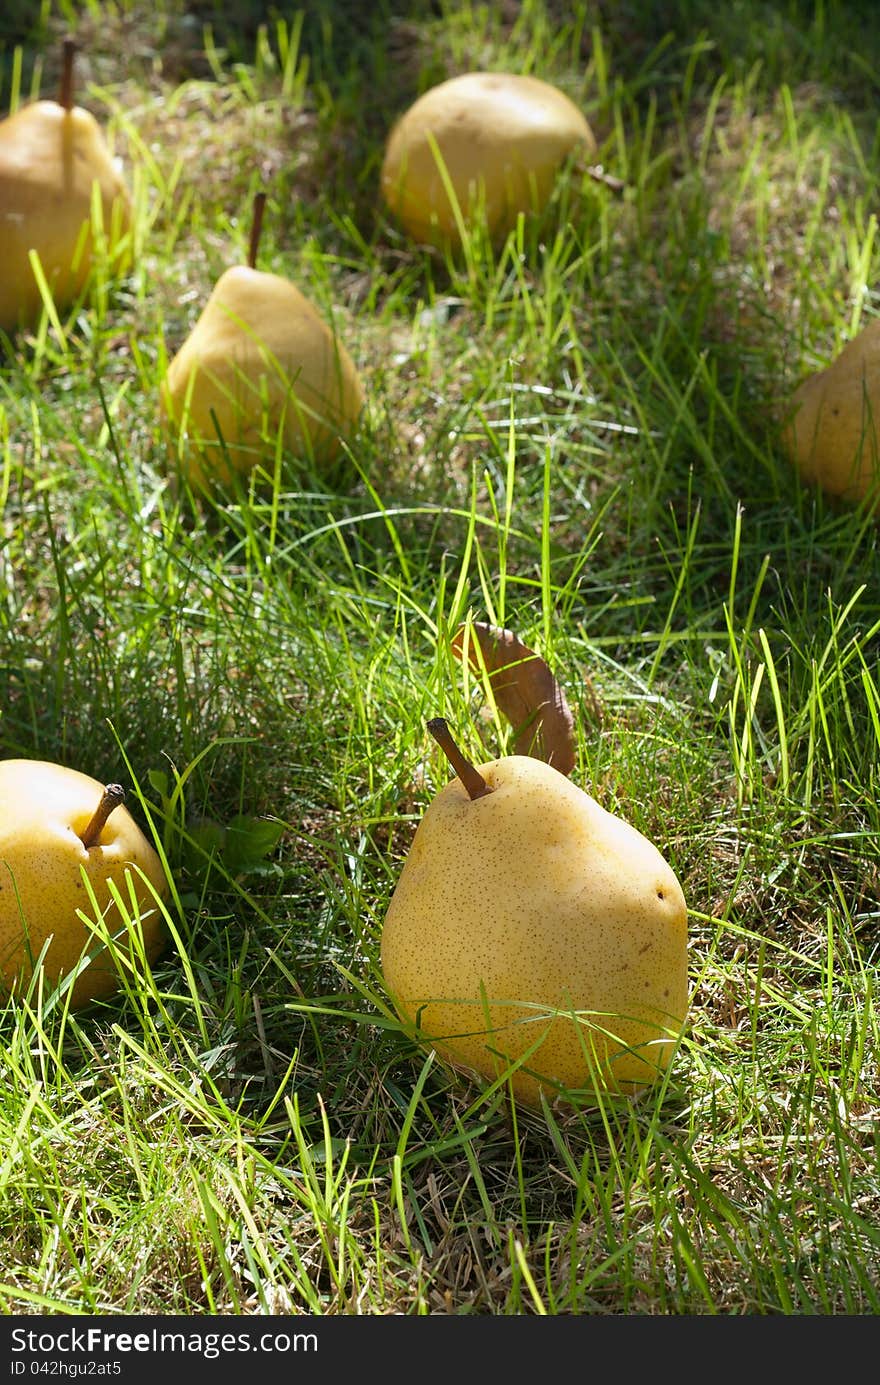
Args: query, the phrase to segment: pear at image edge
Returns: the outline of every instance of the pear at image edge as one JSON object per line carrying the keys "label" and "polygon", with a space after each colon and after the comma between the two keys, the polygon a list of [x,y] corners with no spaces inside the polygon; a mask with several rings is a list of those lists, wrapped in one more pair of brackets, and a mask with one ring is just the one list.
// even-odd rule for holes
{"label": "pear at image edge", "polygon": [[[117,795],[103,823],[95,820],[108,788],[88,774],[51,761],[23,759],[0,760],[0,986],[5,993],[21,993],[32,975],[32,966],[51,937],[42,967],[49,990],[77,967],[84,951],[95,952],[96,940],[76,909],[92,917],[92,905],[80,871],[84,866],[110,934],[123,930],[117,946],[127,953],[123,922],[107,883],[113,879],[128,910],[132,883],[138,907],[137,925],[148,961],[155,961],[167,944],[165,924],[155,898],[165,899],[170,889],[158,854]],[[117,966],[100,947],[72,986],[71,1007],[77,1009],[115,994],[119,985]],[[82,837],[91,826],[95,841],[87,846]]]}
{"label": "pear at image edge", "polygon": [[75,44],[67,39],[64,46],[65,77],[61,80],[64,99],[30,101],[0,121],[0,285],[0,330],[10,333],[36,324],[44,302],[30,262],[30,252],[35,250],[58,311],[68,308],[85,289],[94,264],[93,190],[98,187],[108,263],[119,274],[131,264],[132,205],[118,162],[112,155],[103,130],[91,112],[73,103],[70,95]]}
{"label": "pear at image edge", "polygon": [[255,267],[266,194],[256,195],[248,263],[229,267],[217,281],[195,325],[171,361],[160,388],[160,416],[173,467],[178,467],[194,490],[229,485],[234,472],[246,477],[258,464],[271,472],[278,438],[286,450],[330,471],[359,427],[365,401],[364,385],[345,345],[303,292],[291,280]]}
{"label": "pear at image edge", "polygon": [[678,879],[655,845],[542,760],[514,754],[475,767],[490,792],[473,800],[458,777],[445,784],[426,809],[403,865],[384,920],[381,941],[381,969],[392,1002],[416,1038],[453,1066],[491,1082],[521,1057],[524,1065],[510,1077],[514,1095],[527,1106],[538,1107],[542,1091],[551,1102],[563,1087],[577,1099],[589,1099],[599,1092],[633,1093],[653,1083],[667,1067],[685,1023],[688,1006],[687,907]]}
{"label": "pear at image edge", "polygon": [[452,77],[428,89],[397,119],[388,136],[380,172],[380,189],[386,205],[412,240],[440,247],[460,243],[460,231],[447,180],[466,226],[480,213],[491,237],[497,238],[512,229],[519,213],[540,212],[546,205],[565,159],[578,147],[591,156],[598,146],[589,122],[569,97],[556,87],[534,76],[514,73],[473,71]]}
{"label": "pear at image edge", "polygon": [[880,510],[880,333],[880,319],[875,319],[852,338],[826,367],[805,377],[795,389],[791,400],[792,415],[783,428],[782,445],[805,484],[818,486],[830,496],[857,503],[873,496],[876,510]]}

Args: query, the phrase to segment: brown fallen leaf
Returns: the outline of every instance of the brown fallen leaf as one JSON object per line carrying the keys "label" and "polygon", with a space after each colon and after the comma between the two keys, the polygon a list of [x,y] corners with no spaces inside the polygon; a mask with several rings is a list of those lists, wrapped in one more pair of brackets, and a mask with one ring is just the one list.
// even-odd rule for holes
{"label": "brown fallen leaf", "polygon": [[460,627],[451,640],[453,650],[463,659],[466,642],[470,666],[479,673],[485,665],[495,701],[513,729],[515,753],[542,759],[567,776],[571,774],[576,761],[574,720],[563,690],[543,658],[527,647],[511,630],[480,622]]}
{"label": "brown fallen leaf", "polygon": [[602,184],[615,193],[622,194],[626,189],[626,183],[621,179],[611,174],[607,173],[601,164],[587,167],[586,171],[593,180]]}

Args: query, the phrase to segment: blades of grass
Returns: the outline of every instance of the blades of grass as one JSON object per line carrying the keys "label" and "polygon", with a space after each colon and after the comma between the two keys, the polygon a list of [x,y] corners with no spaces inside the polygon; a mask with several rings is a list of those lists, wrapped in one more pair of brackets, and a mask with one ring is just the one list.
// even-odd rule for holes
{"label": "blades of grass", "polygon": [[758,632],[759,641],[764,655],[764,665],[767,671],[776,715],[779,740],[779,776],[782,792],[787,795],[789,790],[789,757],[785,715],[775,663],[765,630],[761,627]]}
{"label": "blades of grass", "polygon": [[206,1288],[211,1292],[209,1287],[219,1268],[229,1300],[238,1314],[244,1311],[237,1280],[230,1263],[227,1226],[228,1219],[215,1191],[205,1178],[196,1175],[193,1180],[194,1190],[202,1210],[204,1226],[207,1232],[209,1245],[213,1248],[213,1259],[214,1271],[208,1273]]}
{"label": "blades of grass", "polygon": [[513,1253],[512,1260],[517,1266],[522,1277],[526,1284],[535,1312],[540,1316],[547,1316],[547,1309],[539,1293],[529,1265],[526,1259],[522,1241],[511,1231],[510,1236],[510,1245]]}
{"label": "blades of grass", "polygon": [[[67,338],[37,251],[31,248],[28,253],[30,266],[38,287],[44,311],[44,320],[40,325],[34,351],[33,367],[35,375],[39,373],[46,351],[46,323],[50,324],[54,332],[62,354],[66,354],[68,347]],[[74,264],[82,253],[82,244],[86,229],[85,227],[79,245],[73,256]]]}
{"label": "blades of grass", "polygon": [[551,551],[551,450],[548,444],[544,453],[542,513],[541,517],[541,551],[540,564],[541,602],[544,646],[547,653],[553,649],[555,604],[552,596]]}
{"label": "blades of grass", "polygon": [[8,104],[9,114],[14,114],[18,109],[21,102],[22,71],[23,65],[23,48],[18,44],[13,48],[11,69],[9,77],[10,89]]}
{"label": "blades of grass", "polygon": [[651,689],[656,679],[660,665],[670,642],[672,626],[678,604],[690,574],[690,565],[694,553],[701,515],[701,507],[698,499],[688,528],[684,548],[681,554],[679,571],[664,625],[660,633],[654,655],[646,679],[647,688]]}

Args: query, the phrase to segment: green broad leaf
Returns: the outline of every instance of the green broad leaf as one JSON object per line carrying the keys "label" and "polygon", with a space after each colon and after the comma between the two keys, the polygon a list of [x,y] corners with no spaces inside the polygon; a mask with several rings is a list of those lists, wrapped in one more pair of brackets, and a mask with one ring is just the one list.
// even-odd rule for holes
{"label": "green broad leaf", "polygon": [[225,840],[222,850],[222,861],[231,876],[252,873],[264,866],[265,859],[275,849],[283,832],[283,823],[274,820],[238,814],[227,823]]}
{"label": "green broad leaf", "polygon": [[149,770],[147,775],[148,781],[153,790],[158,794],[163,801],[167,800],[168,794],[168,777],[165,771],[153,768]]}

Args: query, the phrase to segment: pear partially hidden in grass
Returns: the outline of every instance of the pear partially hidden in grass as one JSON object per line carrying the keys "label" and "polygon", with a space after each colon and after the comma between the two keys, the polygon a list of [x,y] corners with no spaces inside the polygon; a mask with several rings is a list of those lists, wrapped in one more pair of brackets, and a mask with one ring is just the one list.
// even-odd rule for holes
{"label": "pear partially hidden in grass", "polygon": [[232,267],[221,275],[193,329],[169,365],[161,390],[161,408],[172,456],[191,486],[199,491],[229,484],[236,473],[245,477],[258,465],[272,473],[277,446],[322,468],[331,468],[356,430],[365,399],[360,377],[346,348],[303,293],[288,279],[255,268],[265,196],[262,192],[256,198],[247,264]]}
{"label": "pear partially hidden in grass", "polygon": [[782,434],[783,447],[805,482],[845,501],[860,502],[871,496],[875,509],[880,510],[880,320],[873,321],[853,338],[827,367],[806,377],[794,391],[791,416]]}
{"label": "pear partially hidden in grass", "polygon": [[531,756],[511,755],[475,767],[459,751],[442,717],[427,723],[458,775],[435,796],[420,822],[387,910],[381,941],[381,969],[393,1003],[416,1037],[452,1065],[490,1082],[509,1073],[514,1096],[528,1106],[539,1106],[541,1095],[591,1101],[603,1093],[634,1093],[655,1081],[668,1065],[685,1022],[688,1003],[687,909],[679,881],[659,850],[630,824],[611,813],[552,766]]}
{"label": "pear partially hidden in grass", "polygon": [[481,219],[491,238],[499,238],[511,229],[520,213],[539,212],[546,206],[565,160],[576,148],[592,155],[598,146],[585,116],[563,91],[533,76],[514,73],[474,71],[455,76],[430,88],[396,121],[388,138],[379,179],[384,201],[406,231],[415,240],[441,247],[460,244],[462,231]]}
{"label": "pear partially hidden in grass", "polygon": [[70,37],[64,41],[64,64],[58,100],[42,99],[26,104],[0,122],[0,329],[7,333],[36,324],[43,308],[43,295],[32,260],[34,255],[58,312],[68,308],[85,290],[95,262],[99,212],[109,270],[122,271],[130,262],[131,202],[119,168],[112,155],[101,126],[89,111],[73,103],[73,70],[76,45]]}

